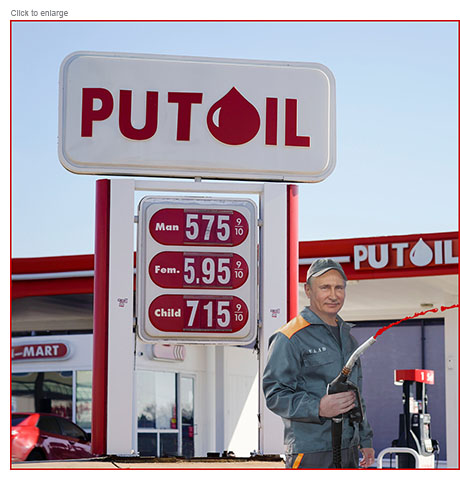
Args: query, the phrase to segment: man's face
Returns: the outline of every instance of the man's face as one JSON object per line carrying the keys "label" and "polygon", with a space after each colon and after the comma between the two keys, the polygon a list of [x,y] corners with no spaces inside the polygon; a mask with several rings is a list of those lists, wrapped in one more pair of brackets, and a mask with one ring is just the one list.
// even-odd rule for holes
{"label": "man's face", "polygon": [[310,300],[310,307],[312,311],[320,316],[325,315],[328,317],[333,317],[338,313],[344,304],[346,283],[341,274],[336,270],[330,270],[317,278],[313,277],[311,280],[311,286],[307,283],[305,289],[307,295]]}

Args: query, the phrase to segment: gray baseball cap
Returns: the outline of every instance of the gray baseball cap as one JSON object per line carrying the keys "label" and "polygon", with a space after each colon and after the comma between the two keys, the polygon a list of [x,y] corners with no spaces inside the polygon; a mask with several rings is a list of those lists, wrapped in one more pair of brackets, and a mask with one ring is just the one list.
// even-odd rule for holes
{"label": "gray baseball cap", "polygon": [[322,275],[328,271],[332,269],[337,270],[341,274],[345,281],[347,281],[347,278],[340,264],[334,260],[330,258],[321,258],[315,260],[311,265],[307,273],[306,282],[308,282],[311,277],[317,277]]}

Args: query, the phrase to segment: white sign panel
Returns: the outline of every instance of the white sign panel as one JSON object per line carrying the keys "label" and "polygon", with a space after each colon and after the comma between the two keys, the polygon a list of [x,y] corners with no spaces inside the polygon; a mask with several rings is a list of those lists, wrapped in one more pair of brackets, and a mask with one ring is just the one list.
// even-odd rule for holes
{"label": "white sign panel", "polygon": [[313,63],[278,62],[112,53],[77,52],[68,56],[61,65],[60,84],[59,158],[64,167],[75,173],[235,179],[270,180],[296,182],[317,182],[326,178],[334,169],[336,153],[335,124],[335,79],[324,65]]}
{"label": "white sign panel", "polygon": [[255,338],[257,331],[257,234],[255,203],[248,199],[232,199],[176,197],[145,197],[139,204],[138,252],[137,265],[137,302],[138,332],[141,339],[147,342],[165,341],[170,342],[227,344],[240,345],[251,343]]}

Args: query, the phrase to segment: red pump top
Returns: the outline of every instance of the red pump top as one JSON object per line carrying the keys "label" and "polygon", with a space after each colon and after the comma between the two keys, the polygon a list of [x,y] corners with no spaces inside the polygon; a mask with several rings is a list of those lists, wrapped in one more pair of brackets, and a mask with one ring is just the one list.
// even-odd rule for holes
{"label": "red pump top", "polygon": [[418,369],[413,369],[411,370],[395,370],[395,381],[413,381],[421,383],[430,384],[434,384],[434,370]]}

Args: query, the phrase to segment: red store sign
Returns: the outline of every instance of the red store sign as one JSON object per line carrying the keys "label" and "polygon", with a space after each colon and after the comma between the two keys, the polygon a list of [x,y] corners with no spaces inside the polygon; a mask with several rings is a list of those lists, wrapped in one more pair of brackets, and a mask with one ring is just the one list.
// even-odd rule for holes
{"label": "red store sign", "polygon": [[306,273],[310,265],[315,258],[326,257],[333,258],[340,262],[349,279],[384,278],[454,274],[458,274],[458,232],[448,232],[446,233],[422,234],[399,236],[375,237],[352,239],[331,240],[316,242],[300,242],[299,248],[300,266],[299,280],[304,282]]}
{"label": "red store sign", "polygon": [[69,346],[65,343],[48,343],[32,344],[16,345],[12,347],[12,361],[18,361],[20,360],[25,361],[58,360],[63,360],[69,356],[70,352]]}

